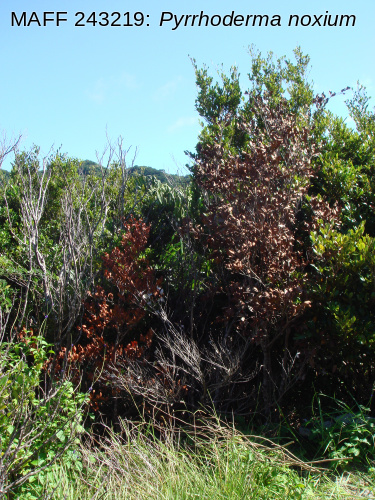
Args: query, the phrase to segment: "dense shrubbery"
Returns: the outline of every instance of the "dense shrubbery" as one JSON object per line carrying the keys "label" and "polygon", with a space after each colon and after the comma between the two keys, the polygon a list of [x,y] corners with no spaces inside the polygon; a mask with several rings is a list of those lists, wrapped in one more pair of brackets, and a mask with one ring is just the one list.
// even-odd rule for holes
{"label": "dense shrubbery", "polygon": [[[285,418],[295,428],[310,415],[308,408],[314,393],[322,392],[349,405],[349,392],[355,393],[360,405],[372,404],[374,378],[375,222],[374,216],[375,118],[363,87],[359,87],[347,104],[354,128],[325,110],[326,95],[314,96],[306,77],[309,60],[297,49],[296,62],[253,54],[249,91],[242,93],[236,68],[216,83],[206,69],[196,69],[198,91],[197,109],[205,123],[193,159],[191,182],[171,185],[134,173],[119,140],[117,149],[110,146],[108,156],[91,165],[56,154],[43,160],[36,148],[29,152],[16,152],[11,173],[1,184],[0,219],[0,308],[8,323],[2,325],[1,396],[15,405],[16,425],[2,405],[0,409],[0,423],[9,439],[1,444],[18,468],[17,474],[6,464],[2,488],[17,484],[18,470],[27,475],[31,464],[39,467],[66,445],[75,432],[63,439],[65,419],[82,418],[81,397],[70,399],[77,384],[90,395],[91,411],[112,424],[134,415],[138,408],[158,419],[174,419],[178,411],[212,407],[224,416],[235,414],[246,421],[256,416],[264,423]],[[19,457],[12,451],[23,435],[19,428],[40,420],[50,401],[65,405],[66,413],[27,437],[34,443],[27,454]],[[20,395],[12,397],[8,386],[13,376],[12,392],[19,386]],[[45,351],[51,347],[49,361]]]}
{"label": "dense shrubbery", "polygon": [[17,336],[6,339],[5,334],[6,319],[1,314],[0,319],[1,338],[0,353],[0,426],[1,446],[0,469],[0,495],[21,492],[24,484],[35,481],[37,474],[41,482],[46,479],[47,470],[51,468],[56,460],[60,459],[65,463],[73,463],[79,461],[80,456],[78,450],[79,436],[85,430],[82,426],[87,407],[85,394],[78,392],[78,385],[74,386],[68,374],[60,372],[58,380],[46,380],[45,367],[51,348],[44,339],[41,332],[35,336],[34,331],[23,329]]}

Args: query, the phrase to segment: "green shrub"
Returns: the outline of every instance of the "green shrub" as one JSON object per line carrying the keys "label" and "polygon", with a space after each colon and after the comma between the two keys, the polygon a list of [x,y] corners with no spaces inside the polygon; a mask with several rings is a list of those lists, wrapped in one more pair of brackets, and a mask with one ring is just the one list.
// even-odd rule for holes
{"label": "green shrub", "polygon": [[369,399],[373,384],[372,370],[375,341],[374,289],[375,269],[375,239],[365,233],[365,225],[363,221],[357,229],[349,230],[344,234],[331,228],[329,224],[320,226],[320,231],[311,234],[315,261],[310,277],[311,289],[314,301],[312,313],[313,319],[312,329],[317,352],[312,362],[316,371],[322,378],[319,388],[320,392],[328,392],[329,383],[336,394],[347,385],[357,392],[358,398],[362,402]]}
{"label": "green shrub", "polygon": [[347,466],[353,464],[371,465],[375,459],[375,419],[369,416],[369,409],[361,405],[350,406],[333,398],[326,398],[324,402],[321,395],[316,397],[316,403],[313,416],[305,423],[300,432],[309,438],[309,447],[315,452],[315,457],[333,460],[331,466],[334,468]]}
{"label": "green shrub", "polygon": [[0,342],[0,452],[0,494],[14,495],[17,499],[23,483],[34,481],[37,473],[40,479],[46,473],[59,456],[71,461],[71,452],[78,443],[78,435],[84,431],[82,425],[86,395],[77,392],[69,378],[63,375],[59,381],[48,383],[43,379],[45,363],[50,352],[50,346],[41,336],[22,330],[19,341]]}

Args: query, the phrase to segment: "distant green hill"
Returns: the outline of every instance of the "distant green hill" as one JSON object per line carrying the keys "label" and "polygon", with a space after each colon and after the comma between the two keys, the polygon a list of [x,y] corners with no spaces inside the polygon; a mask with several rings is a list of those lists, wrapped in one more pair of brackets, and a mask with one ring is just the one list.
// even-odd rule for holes
{"label": "distant green hill", "polygon": [[[190,175],[181,176],[176,174],[166,174],[164,170],[160,170],[147,166],[140,166],[136,165],[129,168],[128,171],[131,176],[139,175],[143,175],[146,177],[153,177],[157,179],[162,183],[170,182],[173,184],[181,185],[185,185],[189,184],[191,177]],[[95,162],[90,160],[86,160],[81,163],[82,171],[84,175],[100,175],[100,169],[99,165]],[[10,172],[6,170],[0,169],[0,181],[2,178],[5,182],[10,178]]]}
{"label": "distant green hill", "polygon": [[0,169],[0,181],[2,180],[6,181],[8,180],[10,176],[10,172],[6,170],[2,169]]}
{"label": "distant green hill", "polygon": [[[185,185],[190,182],[191,176],[189,175],[182,176],[175,174],[166,174],[164,170],[157,169],[147,166],[140,166],[136,165],[129,168],[128,171],[130,175],[143,175],[146,177],[154,177],[163,183],[171,182],[176,184]],[[84,175],[93,174],[100,175],[100,168],[98,164],[90,160],[84,160],[81,165],[83,170]]]}

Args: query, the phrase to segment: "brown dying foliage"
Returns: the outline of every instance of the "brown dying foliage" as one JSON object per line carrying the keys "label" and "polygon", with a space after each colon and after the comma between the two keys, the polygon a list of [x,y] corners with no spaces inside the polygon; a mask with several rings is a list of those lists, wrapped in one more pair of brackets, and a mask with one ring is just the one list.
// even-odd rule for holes
{"label": "brown dying foliage", "polygon": [[[310,305],[305,293],[307,255],[303,243],[299,241],[297,217],[308,191],[312,174],[312,160],[317,151],[311,140],[311,130],[297,124],[297,118],[288,111],[286,101],[282,101],[276,106],[271,107],[266,97],[253,100],[254,118],[250,123],[242,123],[242,129],[251,139],[246,150],[239,155],[230,153],[222,144],[219,136],[201,152],[196,167],[196,181],[206,195],[206,211],[201,226],[195,229],[195,236],[205,243],[218,267],[226,277],[222,282],[221,288],[231,299],[223,311],[222,320],[240,335],[250,336],[254,344],[261,348],[263,373],[262,390],[264,407],[268,413],[271,407],[302,375],[303,355],[297,364],[291,345],[292,326]],[[312,199],[310,203],[312,215],[304,224],[303,230],[306,234],[316,226],[318,219],[338,219],[338,209],[329,207],[323,200]]]}
{"label": "brown dying foliage", "polygon": [[118,366],[124,367],[129,360],[140,359],[146,355],[147,349],[152,345],[153,330],[149,329],[137,335],[135,330],[146,314],[146,303],[158,294],[157,283],[146,257],[142,256],[147,243],[150,227],[141,220],[131,219],[124,224],[124,233],[120,247],[114,248],[111,253],[103,256],[104,275],[110,286],[115,287],[114,292],[107,292],[102,286],[97,286],[94,293],[88,293],[82,325],[78,327],[80,334],[79,341],[68,351],[64,347],[59,353],[55,369],[59,373],[67,363],[76,380],[81,376],[84,383],[90,391],[91,405],[97,411],[102,403],[109,400],[117,391],[106,382],[99,374],[104,373],[108,374],[118,372]]}

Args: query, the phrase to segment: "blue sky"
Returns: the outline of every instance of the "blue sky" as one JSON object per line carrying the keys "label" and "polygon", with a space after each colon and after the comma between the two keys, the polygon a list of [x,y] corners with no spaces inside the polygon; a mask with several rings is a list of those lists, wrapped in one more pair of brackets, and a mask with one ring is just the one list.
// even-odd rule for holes
{"label": "blue sky", "polygon": [[[189,56],[195,58],[199,66],[207,64],[214,73],[222,63],[225,70],[236,64],[244,80],[249,70],[249,45],[253,44],[264,54],[271,50],[278,56],[292,56],[293,49],[299,45],[311,58],[311,76],[317,91],[337,91],[348,85],[355,85],[357,80],[366,85],[369,94],[375,96],[375,0],[368,0],[284,1],[266,0],[262,2],[235,0],[231,1],[183,0],[142,1],[82,0],[78,1],[2,0],[0,7],[1,77],[0,82],[0,129],[9,137],[22,134],[22,147],[27,149],[34,143],[46,154],[52,146],[73,157],[96,160],[96,151],[103,152],[108,137],[114,141],[121,135],[126,148],[131,147],[130,156],[137,150],[136,164],[162,168],[171,173],[182,171],[188,160],[183,151],[194,149],[200,129],[198,114],[195,110],[196,88],[194,70]],[[159,25],[163,12],[176,16],[200,14],[202,10],[208,16],[229,14],[281,16],[281,26],[251,26],[223,27],[180,25],[175,31],[173,21]],[[121,23],[125,21],[124,13],[143,12],[146,21],[139,27],[93,26],[88,23],[83,27],[74,26],[80,17],[76,12],[83,12],[86,20],[91,12],[108,12],[110,22],[116,21],[111,12],[121,12]],[[356,15],[355,27],[300,27],[288,26],[289,15],[324,16],[327,12],[332,15]],[[28,20],[33,11],[42,20],[44,11],[65,12],[66,21],[59,26],[50,21],[45,28],[32,23],[27,27],[11,26],[11,11],[19,17],[25,10]],[[346,112],[342,97],[331,104],[340,115]],[[105,23],[105,15],[96,18]]]}

